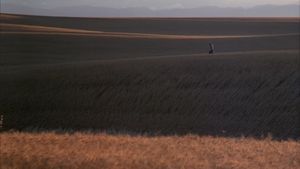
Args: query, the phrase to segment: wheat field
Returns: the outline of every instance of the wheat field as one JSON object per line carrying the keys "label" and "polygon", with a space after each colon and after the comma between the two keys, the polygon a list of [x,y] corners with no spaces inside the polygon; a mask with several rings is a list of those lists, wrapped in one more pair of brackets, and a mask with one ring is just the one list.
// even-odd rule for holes
{"label": "wheat field", "polygon": [[292,141],[274,141],[270,138],[260,140],[249,138],[226,138],[205,136],[201,137],[193,135],[177,136],[138,136],[83,133],[63,134],[51,133],[25,133],[11,132],[9,133],[1,133],[1,150],[0,154],[1,158],[1,165],[3,169],[56,169],[60,168],[67,169],[79,169],[83,168],[90,169],[192,169],[229,169],[233,168],[242,169],[298,169],[300,165],[300,142]]}

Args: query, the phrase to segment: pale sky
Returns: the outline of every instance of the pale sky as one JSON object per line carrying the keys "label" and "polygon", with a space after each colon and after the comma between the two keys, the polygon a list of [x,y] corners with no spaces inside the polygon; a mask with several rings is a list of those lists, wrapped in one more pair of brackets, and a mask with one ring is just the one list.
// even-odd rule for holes
{"label": "pale sky", "polygon": [[88,6],[93,6],[112,7],[116,8],[137,7],[145,7],[153,9],[179,8],[189,8],[205,6],[231,7],[250,7],[258,5],[263,5],[267,4],[276,5],[295,4],[299,4],[299,0],[1,0],[1,5],[5,5],[5,3],[24,5],[32,7],[47,8],[53,8],[63,6],[61,7],[70,6],[79,6],[83,5]]}

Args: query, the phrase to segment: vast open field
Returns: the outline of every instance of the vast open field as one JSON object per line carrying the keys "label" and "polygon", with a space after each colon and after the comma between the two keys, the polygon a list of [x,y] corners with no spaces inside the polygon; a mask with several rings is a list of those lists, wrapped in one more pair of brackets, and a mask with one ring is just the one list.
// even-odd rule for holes
{"label": "vast open field", "polygon": [[[54,168],[76,168],[69,155],[74,153],[74,159],[80,158],[77,166],[88,165],[90,169],[102,164],[104,168],[141,168],[146,165],[150,168],[234,168],[300,168],[299,142],[300,132],[299,103],[300,99],[299,52],[299,18],[218,18],[70,18],[23,16],[1,14],[0,33],[0,85],[1,145],[1,164],[7,168],[19,168],[23,165],[38,168],[45,164]],[[216,55],[207,55],[209,41],[216,45]],[[79,134],[88,130],[95,134]],[[35,167],[32,163],[35,159],[40,160]],[[35,131],[50,132],[38,134],[31,133]],[[263,138],[270,135],[275,141]],[[22,133],[6,132],[13,129]],[[53,134],[53,130],[65,134]],[[69,145],[60,151],[55,150]],[[64,163],[56,160],[64,159]],[[157,155],[166,153],[162,157]]]}

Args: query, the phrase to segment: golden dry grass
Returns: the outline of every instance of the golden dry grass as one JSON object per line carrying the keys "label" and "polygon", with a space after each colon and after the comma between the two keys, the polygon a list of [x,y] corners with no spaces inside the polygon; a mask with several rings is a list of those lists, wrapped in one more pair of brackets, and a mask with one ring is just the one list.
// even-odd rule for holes
{"label": "golden dry grass", "polygon": [[37,25],[30,25],[20,24],[16,24],[0,23],[1,28],[5,30],[11,30],[24,31],[41,32],[53,32],[70,33],[102,33],[99,31],[93,31],[77,29],[61,28],[57,27],[53,27]]}
{"label": "golden dry grass", "polygon": [[36,25],[12,24],[0,23],[1,31],[2,34],[16,34],[39,35],[61,35],[80,36],[103,37],[131,38],[154,39],[158,39],[181,40],[187,40],[215,39],[225,39],[248,38],[254,38],[271,37],[292,36],[299,35],[299,33],[295,33],[273,34],[266,34],[244,35],[182,35],[160,34],[139,33],[117,32],[112,32],[94,31],[78,29],[74,29],[57,27],[52,27]]}
{"label": "golden dry grass", "polygon": [[23,17],[19,15],[15,15],[9,14],[0,13],[0,17],[1,21],[3,19],[9,20],[12,19],[19,19],[23,18]]}
{"label": "golden dry grass", "polygon": [[300,169],[300,141],[272,141],[271,139],[257,140],[250,138],[224,138],[202,137],[193,135],[181,136],[158,136],[154,137],[121,135],[115,136],[104,134],[86,134],[82,133],[68,134],[42,133],[37,134],[23,133],[1,133],[1,165],[3,169],[13,169],[26,168],[35,169],[42,168],[46,169],[51,168],[61,168],[66,169],[85,168],[90,169],[94,168],[109,169],[134,169],[138,168],[161,169],[169,168],[175,169],[179,168],[196,169],[225,169],[233,168],[244,169],[248,168],[281,169]]}

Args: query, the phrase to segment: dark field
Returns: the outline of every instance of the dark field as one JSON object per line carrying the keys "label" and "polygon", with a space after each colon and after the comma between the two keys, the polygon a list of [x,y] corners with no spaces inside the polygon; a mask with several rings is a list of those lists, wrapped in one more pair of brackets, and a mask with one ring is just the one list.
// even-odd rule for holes
{"label": "dark field", "polygon": [[[3,129],[29,130],[36,129],[55,130],[59,129],[74,130],[96,130],[112,132],[139,133],[170,135],[193,134],[232,137],[246,136],[259,137],[269,135],[276,139],[300,139],[299,110],[300,93],[299,88],[299,19],[229,19],[199,19],[195,18],[175,19],[140,19],[106,19],[58,18],[25,16],[13,17],[1,14],[0,69],[0,112],[3,116]],[[57,31],[51,34],[49,32],[32,30],[9,29],[3,24],[28,25],[111,32],[181,35],[232,35],[260,35],[260,37],[219,38],[209,37],[201,39],[136,38],[130,35],[128,38],[103,36],[97,33],[95,37]],[[209,41],[215,43],[217,54],[207,55]],[[25,32],[38,32],[35,34],[29,34]]]}

